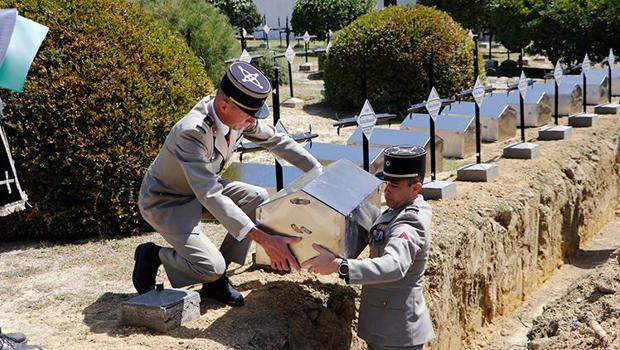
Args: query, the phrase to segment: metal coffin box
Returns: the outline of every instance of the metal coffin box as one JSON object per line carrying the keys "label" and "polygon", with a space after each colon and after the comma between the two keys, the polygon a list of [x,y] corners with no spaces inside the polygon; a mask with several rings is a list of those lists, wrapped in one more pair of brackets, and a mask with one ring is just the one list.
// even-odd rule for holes
{"label": "metal coffin box", "polygon": [[[300,242],[291,245],[291,250],[300,263],[318,254],[312,247],[312,243],[319,243],[342,257],[356,258],[366,246],[368,232],[375,219],[380,215],[381,181],[344,158],[326,166],[322,174],[306,173],[275,194],[257,208],[256,219],[264,226],[274,231],[303,238]],[[270,260],[263,249],[257,245],[255,264],[260,265],[270,265]]]}
{"label": "metal coffin box", "polygon": [[[524,100],[524,119],[526,127],[535,127],[547,124],[551,121],[552,113],[551,105],[549,97],[545,92],[528,91]],[[516,124],[518,128],[521,125],[520,120],[520,95],[519,91],[512,91],[508,93],[499,92],[488,95],[482,103],[483,108],[487,104],[509,104],[516,110]]]}
{"label": "metal coffin box", "polygon": [[[337,144],[311,142],[304,146],[322,165],[326,166],[340,159],[346,159],[363,168],[363,152],[362,147],[356,146]],[[383,169],[383,148],[377,147],[369,147],[369,171],[373,174]]]}
{"label": "metal coffin box", "polygon": [[[475,154],[475,125],[474,118],[470,116],[456,116],[438,115],[435,124],[435,131],[443,140],[443,156],[453,158],[465,158]],[[413,113],[403,120],[401,127],[402,130],[425,132],[429,130],[430,122],[428,114]]]}
{"label": "metal coffin box", "polygon": [[[227,180],[234,181],[239,181],[265,188],[270,194],[277,192],[276,185],[276,173],[274,165],[251,163],[239,163],[235,162],[230,164],[226,170],[222,173],[221,177]],[[303,174],[304,172],[292,166],[283,166],[283,184],[285,186]]]}
{"label": "metal coffin box", "polygon": [[[558,88],[558,114],[561,116],[566,116],[578,113],[582,110],[583,100],[583,93],[580,85],[573,82],[566,82],[562,80]],[[542,92],[546,93],[550,98],[551,112],[553,116],[555,112],[555,82],[540,84],[535,84],[528,88],[528,93],[533,92],[541,93]]]}
{"label": "metal coffin box", "polygon": [[[611,78],[612,86],[612,95],[615,96],[619,96],[620,94],[620,68],[613,68],[612,71],[612,80]],[[590,75],[603,76],[608,76],[608,70],[609,69],[606,68],[602,69],[593,69],[590,71]]]}
{"label": "metal coffin box", "polygon": [[[516,137],[517,114],[515,109],[510,105],[506,103],[500,103],[497,101],[482,104],[480,111],[481,137],[482,142],[489,142],[502,141]],[[475,102],[455,102],[443,109],[442,113],[449,116],[460,115],[469,116],[473,118],[475,115]]]}
{"label": "metal coffin box", "polygon": [[[391,146],[406,145],[415,145],[424,147],[427,153],[426,162],[426,169],[431,169],[430,162],[430,136],[428,131],[422,132],[382,128],[374,128],[369,141],[369,147],[378,147],[383,148]],[[435,140],[435,147],[436,167],[437,172],[443,171],[442,152],[444,140],[438,135]],[[363,134],[361,129],[357,128],[347,141],[348,145],[362,146],[363,141],[362,136]],[[426,172],[430,177],[430,170]]]}
{"label": "metal coffin box", "polygon": [[[607,102],[608,94],[608,80],[606,75],[595,74],[589,73],[587,79],[587,84],[586,99],[587,97],[586,103],[589,105],[595,105]],[[562,83],[568,83],[566,82],[574,83],[578,84],[583,90],[583,75],[565,75],[562,79]]]}

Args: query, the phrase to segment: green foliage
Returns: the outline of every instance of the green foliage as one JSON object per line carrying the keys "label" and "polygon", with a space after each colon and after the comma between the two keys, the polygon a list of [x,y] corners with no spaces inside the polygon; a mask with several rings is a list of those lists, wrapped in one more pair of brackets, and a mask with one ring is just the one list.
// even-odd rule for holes
{"label": "green foliage", "polygon": [[266,49],[260,49],[252,53],[258,55],[262,55],[263,57],[254,60],[250,63],[261,71],[268,77],[272,80],[275,74],[275,70],[276,64],[279,68],[279,81],[281,85],[288,85],[289,78],[288,71],[288,67],[287,62],[285,58],[279,58],[274,61],[272,52]]}
{"label": "green foliage", "polygon": [[142,7],[157,18],[165,22],[184,39],[203,63],[211,81],[218,81],[224,73],[226,68],[224,61],[237,55],[239,50],[234,31],[226,16],[221,14],[213,5],[207,3],[203,0],[134,0]]}
{"label": "green foliage", "polygon": [[464,28],[473,30],[478,33],[485,31],[489,28],[490,14],[490,9],[495,1],[492,0],[421,0],[417,3],[428,6],[432,6],[440,10],[447,12],[453,19],[461,24]]}
{"label": "green foliage", "polygon": [[435,87],[442,96],[449,96],[473,86],[473,41],[468,37],[467,32],[444,12],[420,5],[389,6],[390,7],[364,15],[340,31],[324,61],[325,94],[327,102],[337,107],[359,110],[363,104],[361,81],[362,77],[363,57],[366,55],[369,99],[376,112],[405,112],[409,104],[425,100],[429,94],[427,57],[434,53],[434,68]]}
{"label": "green foliage", "polygon": [[369,12],[375,7],[376,2],[373,0],[296,0],[291,21],[293,31],[298,35],[302,35],[307,31],[313,35],[317,35],[318,40],[325,40],[328,30],[336,31],[347,25],[360,16]]}
{"label": "green foliage", "polygon": [[262,21],[262,18],[256,6],[252,0],[206,0],[218,8],[223,13],[228,17],[232,25],[236,27],[243,28],[250,32],[255,28],[261,25]]}
{"label": "green foliage", "polygon": [[137,208],[138,192],[144,174],[161,146],[170,127],[192,107],[198,99],[212,91],[212,86],[204,74],[202,65],[183,40],[138,7],[123,1],[111,0],[0,0],[0,8],[17,7],[21,15],[48,26],[50,30],[41,50],[35,59],[23,95],[1,90],[0,94],[6,105],[7,123],[6,128],[11,144],[18,174],[33,207],[0,220],[0,239],[75,239],[92,236],[107,236],[133,234],[150,229],[141,218]]}
{"label": "green foliage", "polygon": [[490,25],[497,41],[501,42],[510,52],[518,52],[523,48],[527,47],[531,40],[531,31],[529,27],[529,23],[534,17],[538,16],[530,1],[522,0],[495,0],[491,10],[491,16]]}
{"label": "green foliage", "polygon": [[548,56],[554,62],[559,58],[565,63],[574,63],[581,62],[587,52],[593,61],[599,61],[608,56],[609,49],[613,48],[615,52],[620,52],[620,41],[617,36],[620,31],[620,0],[596,0],[582,1],[560,0],[549,1],[537,0],[533,3],[538,15],[529,22],[532,44],[530,51]]}

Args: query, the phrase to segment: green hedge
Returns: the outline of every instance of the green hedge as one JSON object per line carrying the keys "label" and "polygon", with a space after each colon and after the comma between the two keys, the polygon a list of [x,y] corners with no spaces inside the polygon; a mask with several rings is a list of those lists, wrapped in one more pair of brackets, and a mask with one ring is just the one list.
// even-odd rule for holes
{"label": "green hedge", "polygon": [[317,35],[318,40],[325,40],[328,30],[336,31],[349,24],[360,16],[369,12],[374,9],[376,4],[375,0],[297,0],[294,6],[291,23],[293,31],[298,35],[302,35],[307,31],[313,35]]}
{"label": "green hedge", "polygon": [[226,68],[224,61],[239,54],[239,46],[235,37],[234,29],[229,22],[227,17],[212,5],[202,0],[135,0],[139,5],[159,19],[166,23],[184,39],[203,63],[211,81],[218,81],[224,73]]}
{"label": "green hedge", "polygon": [[339,32],[324,62],[324,73],[326,101],[336,107],[357,111],[363,106],[363,100],[361,84],[363,55],[367,55],[367,69],[369,99],[376,112],[393,112],[404,113],[409,104],[425,100],[429,94],[427,67],[427,58],[433,51],[435,58],[435,87],[442,96],[452,95],[466,88],[473,86],[473,43],[466,31],[444,12],[420,5],[404,5],[389,7],[363,16]]}
{"label": "green hedge", "polygon": [[7,130],[20,179],[33,207],[0,220],[0,239],[75,239],[92,236],[107,236],[133,234],[150,229],[141,218],[137,206],[138,192],[143,175],[160,148],[170,127],[202,97],[212,91],[212,86],[204,73],[202,65],[183,40],[138,7],[123,1],[110,0],[0,0],[0,8],[17,7],[21,15],[50,27],[50,32],[33,64],[23,95],[0,90],[0,95],[6,104]]}

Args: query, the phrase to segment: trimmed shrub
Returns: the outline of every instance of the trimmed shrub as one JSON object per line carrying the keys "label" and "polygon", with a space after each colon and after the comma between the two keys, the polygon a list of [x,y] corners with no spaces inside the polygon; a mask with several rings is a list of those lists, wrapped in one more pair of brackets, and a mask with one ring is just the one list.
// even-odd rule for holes
{"label": "trimmed shrub", "polygon": [[138,192],[144,173],[158,152],[171,126],[179,119],[203,96],[212,91],[212,86],[204,73],[202,65],[183,40],[135,5],[123,1],[109,0],[0,0],[0,7],[17,7],[22,15],[50,27],[49,33],[32,66],[24,95],[0,91],[1,97],[6,102],[7,130],[12,147],[18,174],[33,207],[0,220],[0,239],[77,239],[85,237],[135,234],[152,229],[142,220],[137,206]]}
{"label": "trimmed shrub", "polygon": [[203,0],[136,0],[138,4],[157,18],[165,22],[184,39],[203,63],[211,81],[218,81],[224,73],[226,68],[224,61],[239,54],[239,47],[235,38],[235,33],[226,16],[222,14],[212,5],[207,3]]}
{"label": "trimmed shrub", "polygon": [[272,52],[266,49],[260,49],[254,52],[255,54],[264,56],[258,59],[252,60],[251,64],[257,68],[265,74],[270,80],[274,77],[276,64],[280,68],[279,73],[279,81],[281,85],[288,85],[289,79],[287,62],[285,58],[279,58],[274,61]]}
{"label": "trimmed shrub", "polygon": [[294,6],[291,23],[293,31],[298,35],[302,35],[307,31],[313,35],[317,35],[318,40],[325,40],[328,30],[336,31],[349,24],[360,16],[369,12],[375,8],[376,2],[373,0],[297,0]]}
{"label": "trimmed shrub", "polygon": [[231,24],[236,27],[243,28],[250,32],[255,28],[261,25],[262,22],[262,18],[256,6],[252,0],[207,0],[220,10],[224,14],[229,18]]}
{"label": "trimmed shrub", "polygon": [[425,100],[430,93],[427,57],[434,53],[434,68],[435,87],[442,96],[449,96],[473,86],[473,43],[466,31],[444,12],[420,5],[402,5],[389,7],[365,15],[340,31],[324,61],[324,75],[326,101],[336,107],[357,110],[361,109],[364,101],[362,88],[363,56],[367,56],[368,97],[376,112],[393,112],[404,113],[409,104]]}

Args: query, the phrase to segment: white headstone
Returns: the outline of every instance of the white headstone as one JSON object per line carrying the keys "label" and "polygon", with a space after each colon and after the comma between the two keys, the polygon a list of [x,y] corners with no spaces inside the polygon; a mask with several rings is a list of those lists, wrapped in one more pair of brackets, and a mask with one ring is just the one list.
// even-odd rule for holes
{"label": "white headstone", "polygon": [[484,87],[481,83],[479,77],[478,77],[476,81],[475,85],[472,91],[472,95],[475,101],[480,108],[482,102],[484,98],[485,91]]}
{"label": "white headstone", "polygon": [[558,60],[555,67],[553,75],[555,80],[557,83],[559,85],[563,76],[563,70],[561,66],[560,60]]}
{"label": "white headstone", "polygon": [[246,49],[245,48],[239,58],[239,60],[247,63],[250,63],[252,59],[251,55],[248,53]]}
{"label": "white headstone", "polygon": [[527,98],[526,97],[527,89],[528,85],[527,83],[527,79],[523,71],[522,70],[521,75],[518,84],[518,89],[523,99]]}
{"label": "white headstone", "polygon": [[268,25],[265,25],[263,28],[263,30],[267,36],[269,33],[270,29]]}
{"label": "white headstone", "polygon": [[290,43],[287,49],[284,54],[287,60],[292,65],[296,54],[292,47],[291,48]]}
{"label": "white headstone", "polygon": [[442,104],[441,100],[434,86],[432,89],[425,106],[429,114],[433,120],[435,120],[440,111]]}
{"label": "white headstone", "polygon": [[248,34],[245,28],[242,28],[242,35],[244,38],[247,37]]}
{"label": "white headstone", "polygon": [[366,100],[362,109],[358,116],[357,121],[358,126],[361,127],[363,132],[367,139],[370,139],[373,129],[376,124],[377,119],[374,111],[368,100]]}
{"label": "white headstone", "polygon": [[612,69],[615,63],[615,56],[613,52],[613,49],[610,48],[610,50],[608,58],[608,62],[611,68],[612,66]]}
{"label": "white headstone", "polygon": [[591,67],[591,63],[589,58],[587,54],[586,54],[582,63],[582,73],[586,76],[587,76]]}
{"label": "white headstone", "polygon": [[308,34],[307,30],[303,36],[303,41],[304,39],[305,43],[309,43],[310,39],[311,39],[309,33]]}

